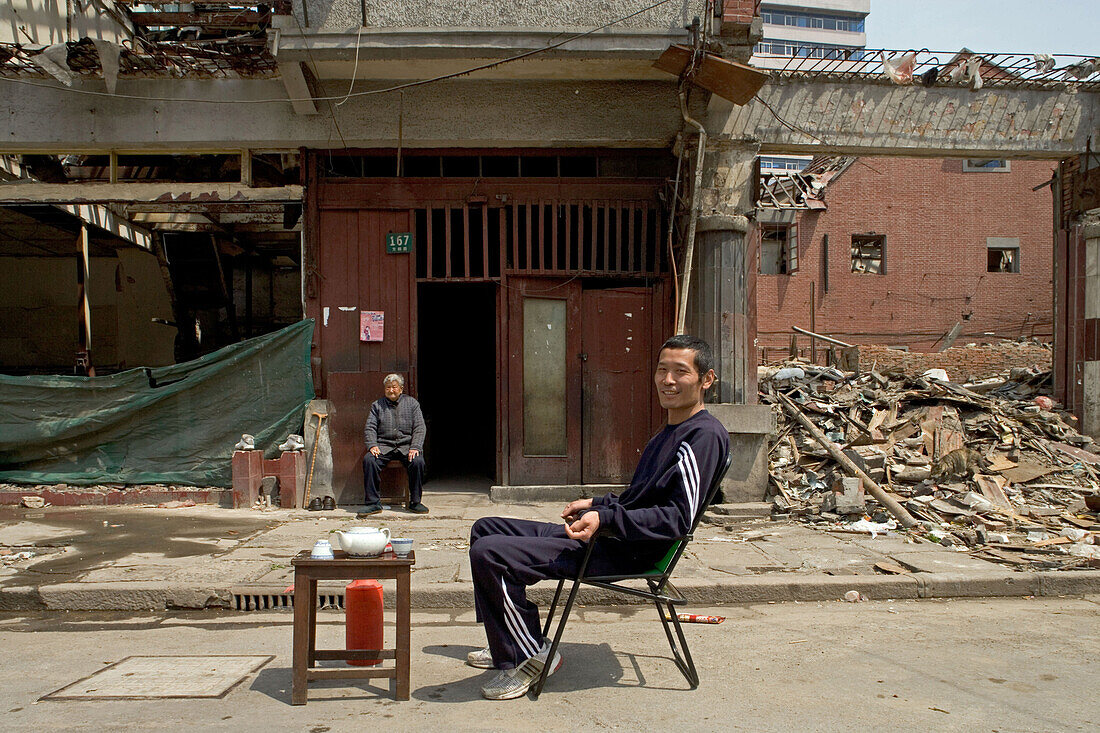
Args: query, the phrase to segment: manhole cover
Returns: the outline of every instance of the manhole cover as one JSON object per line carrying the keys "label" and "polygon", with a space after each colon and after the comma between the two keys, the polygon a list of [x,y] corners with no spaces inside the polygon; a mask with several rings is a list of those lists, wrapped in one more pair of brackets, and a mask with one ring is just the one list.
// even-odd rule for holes
{"label": "manhole cover", "polygon": [[274,656],[251,656],[206,655],[200,656],[131,656],[41,698],[59,700],[191,698],[220,698],[248,675],[258,670],[272,660]]}

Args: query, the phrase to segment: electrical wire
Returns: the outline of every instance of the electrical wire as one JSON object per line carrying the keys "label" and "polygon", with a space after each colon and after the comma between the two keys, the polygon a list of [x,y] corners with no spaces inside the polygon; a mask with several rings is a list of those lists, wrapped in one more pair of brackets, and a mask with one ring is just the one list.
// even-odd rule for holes
{"label": "electrical wire", "polygon": [[172,102],[202,104],[266,104],[310,101],[315,102],[326,101],[330,102],[351,97],[362,97],[399,91],[457,78],[506,64],[559,48],[572,42],[601,31],[666,4],[673,0],[658,0],[650,5],[629,14],[547,46],[456,72],[379,89],[368,90],[341,95],[296,99],[287,97],[252,100],[218,100],[205,98],[159,97],[108,93],[67,87],[15,78],[0,77],[0,81],[44,88],[75,94],[153,102]]}

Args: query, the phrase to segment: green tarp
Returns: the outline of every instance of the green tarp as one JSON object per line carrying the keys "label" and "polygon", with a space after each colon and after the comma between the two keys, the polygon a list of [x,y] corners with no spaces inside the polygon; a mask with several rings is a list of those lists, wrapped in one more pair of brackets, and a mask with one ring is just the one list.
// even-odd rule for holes
{"label": "green tarp", "polygon": [[160,368],[136,369],[102,377],[40,376],[19,377],[0,375],[0,481],[42,484],[157,483],[230,487],[232,448],[244,432],[256,436],[256,445],[272,457],[276,446],[291,432],[301,433],[304,408],[314,396],[310,367],[310,345],[314,321],[308,319],[279,331],[232,345],[193,361]]}

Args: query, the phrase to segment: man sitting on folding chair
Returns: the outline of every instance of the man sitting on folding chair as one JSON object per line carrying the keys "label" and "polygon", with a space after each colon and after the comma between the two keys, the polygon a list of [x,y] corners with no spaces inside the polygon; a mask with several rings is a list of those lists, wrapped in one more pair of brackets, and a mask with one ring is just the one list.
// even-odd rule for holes
{"label": "man sitting on folding chair", "polygon": [[[600,532],[589,558],[586,574],[602,576],[643,572],[669,554],[670,542],[688,535],[713,479],[725,468],[729,447],[727,429],[703,407],[704,393],[715,383],[711,347],[702,339],[681,335],[668,339],[661,348],[654,378],[660,404],[667,412],[667,425],[648,442],[629,486],[620,497],[613,494],[570,502],[562,513],[564,524],[493,517],[479,519],[471,529],[470,554],[477,619],[484,624],[489,646],[469,654],[466,662],[474,667],[501,670],[481,691],[487,699],[511,699],[525,695],[544,668],[552,644],[543,635],[537,606],[526,598],[526,587],[544,579],[575,578],[588,549],[587,542]],[[548,674],[562,665],[561,656],[555,652]]]}

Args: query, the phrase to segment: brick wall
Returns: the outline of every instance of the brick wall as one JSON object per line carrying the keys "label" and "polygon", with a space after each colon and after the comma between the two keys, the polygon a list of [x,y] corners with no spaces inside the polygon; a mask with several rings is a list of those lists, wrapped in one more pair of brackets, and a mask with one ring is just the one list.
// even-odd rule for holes
{"label": "brick wall", "polygon": [[[957,343],[1033,336],[1048,341],[1052,332],[1052,205],[1050,189],[1031,190],[1051,177],[1051,162],[1012,160],[1010,172],[963,172],[962,160],[885,158],[862,158],[829,185],[826,193],[827,211],[802,213],[798,223],[799,271],[791,275],[759,275],[757,279],[758,346],[772,348],[789,345],[792,325],[810,327],[810,283],[815,282],[815,331],[852,343],[906,346],[915,351],[927,351],[961,319],[964,329]],[[887,271],[884,275],[851,273],[851,234],[873,232],[887,235]],[[1020,273],[987,273],[987,237],[1019,238]],[[822,245],[824,235],[829,234],[827,293],[823,282]]]}
{"label": "brick wall", "polygon": [[724,0],[722,22],[733,23],[751,23],[754,16],[758,15],[760,0]]}
{"label": "brick wall", "polygon": [[1051,369],[1051,349],[1046,345],[1026,342],[1009,342],[980,346],[956,346],[939,353],[927,353],[907,352],[875,345],[859,346],[861,369],[869,370],[873,368],[881,371],[892,368],[899,369],[908,374],[920,374],[929,369],[938,368],[946,370],[951,381],[964,382],[999,375],[1013,368],[1037,368],[1043,371]]}

